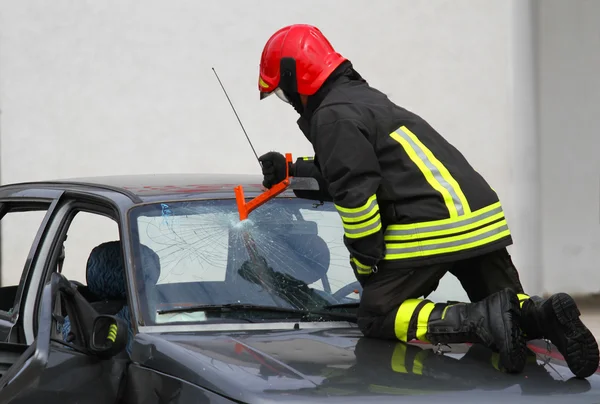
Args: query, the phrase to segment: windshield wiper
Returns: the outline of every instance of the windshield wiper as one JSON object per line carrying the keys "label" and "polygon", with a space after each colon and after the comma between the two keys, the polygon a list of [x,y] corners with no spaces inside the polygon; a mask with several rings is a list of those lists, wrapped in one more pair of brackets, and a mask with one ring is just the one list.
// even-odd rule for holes
{"label": "windshield wiper", "polygon": [[356,322],[357,320],[355,315],[347,315],[339,313],[332,313],[328,311],[321,311],[305,310],[279,307],[239,303],[233,304],[211,305],[201,305],[182,307],[171,308],[167,309],[157,310],[157,314],[163,314],[185,312],[196,312],[200,311],[213,312],[217,312],[221,313],[231,311],[231,312],[238,311],[253,311],[277,313],[296,315],[300,316],[301,318],[318,317],[325,317],[329,319],[334,319],[338,320]]}
{"label": "windshield wiper", "polygon": [[339,304],[329,305],[323,306],[324,309],[333,309],[354,308],[358,308],[360,303],[341,303],[343,304]]}

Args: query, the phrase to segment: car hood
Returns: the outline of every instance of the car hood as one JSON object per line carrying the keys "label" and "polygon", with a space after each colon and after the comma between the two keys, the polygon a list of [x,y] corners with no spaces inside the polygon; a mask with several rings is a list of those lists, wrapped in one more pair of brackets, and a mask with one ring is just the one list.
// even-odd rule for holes
{"label": "car hood", "polygon": [[270,331],[247,331],[234,333],[137,334],[131,358],[141,366],[174,376],[223,396],[246,403],[305,402],[400,402],[429,402],[433,399],[443,399],[444,403],[465,402],[520,402],[525,400],[529,403],[600,402],[600,371],[585,380],[575,379],[565,364],[561,355],[542,341],[534,341],[529,344],[531,356],[523,373],[514,375],[497,370],[498,356],[481,345],[434,346],[427,344],[414,344],[365,338],[355,329],[337,329]]}

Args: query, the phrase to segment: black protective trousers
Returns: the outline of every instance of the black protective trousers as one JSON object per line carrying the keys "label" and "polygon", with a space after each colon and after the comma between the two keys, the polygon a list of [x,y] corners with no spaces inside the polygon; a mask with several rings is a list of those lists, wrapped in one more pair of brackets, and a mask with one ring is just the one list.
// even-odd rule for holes
{"label": "black protective trousers", "polygon": [[358,312],[358,326],[366,337],[389,339],[396,339],[395,322],[397,312],[401,304],[408,299],[424,298],[437,289],[440,279],[448,272],[457,277],[472,303],[479,301],[496,292],[508,288],[519,294],[524,294],[518,273],[506,248],[498,250],[479,256],[459,261],[409,269],[382,268],[377,272],[370,275],[363,286],[363,292]]}

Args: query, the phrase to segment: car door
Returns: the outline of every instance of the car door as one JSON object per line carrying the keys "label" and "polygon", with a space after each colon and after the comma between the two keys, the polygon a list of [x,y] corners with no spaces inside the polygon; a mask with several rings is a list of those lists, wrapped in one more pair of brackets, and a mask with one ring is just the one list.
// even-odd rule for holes
{"label": "car door", "polygon": [[[37,319],[36,324],[28,324],[24,327],[35,331],[34,341],[21,353],[18,359],[0,379],[0,402],[25,403],[42,402],[46,404],[73,402],[100,403],[105,404],[117,403],[123,375],[129,359],[121,357],[102,360],[91,354],[85,346],[70,345],[60,338],[59,325],[56,309],[59,295],[68,289],[63,285],[62,289],[56,286],[57,279],[63,279],[65,284],[69,284],[68,280],[58,273],[52,274],[51,282],[44,285],[44,271],[55,265],[56,249],[61,248],[69,219],[73,213],[81,204],[75,196],[62,199],[49,219],[45,230],[38,247],[37,259],[29,274],[29,280],[32,284],[25,296],[25,307],[29,307]],[[43,293],[34,293],[34,281],[37,288]],[[70,318],[72,326],[78,318]]]}
{"label": "car door", "polygon": [[2,229],[0,241],[2,245],[0,265],[0,342],[13,343],[26,343],[26,331],[22,326],[24,313],[22,301],[28,286],[28,281],[31,269],[36,257],[43,235],[56,208],[61,191],[46,194],[55,198],[10,198],[0,201],[0,225]]}
{"label": "car door", "polygon": [[123,357],[103,360],[76,346],[72,346],[53,338],[53,330],[57,323],[55,315],[59,302],[69,295],[73,297],[76,292],[68,280],[58,273],[54,273],[49,283],[45,285],[41,298],[40,314],[36,338],[33,344],[27,348],[18,360],[0,379],[0,402],[21,403],[42,403],[49,404],[70,402],[103,403],[109,404],[118,402],[119,391],[126,366],[129,360]]}

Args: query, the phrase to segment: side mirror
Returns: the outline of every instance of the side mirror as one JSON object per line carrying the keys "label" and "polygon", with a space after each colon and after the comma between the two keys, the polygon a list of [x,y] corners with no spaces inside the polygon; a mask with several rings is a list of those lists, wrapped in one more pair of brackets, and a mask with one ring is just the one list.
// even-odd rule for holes
{"label": "side mirror", "polygon": [[102,359],[109,359],[117,355],[123,351],[127,344],[128,332],[126,323],[120,318],[110,315],[99,315],[94,320],[92,328],[92,336],[90,342],[90,351],[95,355]]}

